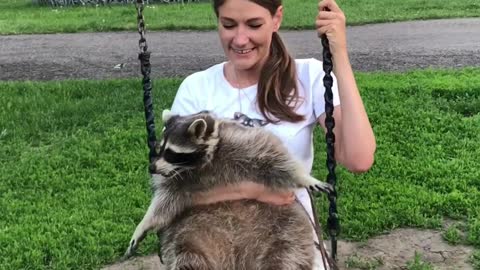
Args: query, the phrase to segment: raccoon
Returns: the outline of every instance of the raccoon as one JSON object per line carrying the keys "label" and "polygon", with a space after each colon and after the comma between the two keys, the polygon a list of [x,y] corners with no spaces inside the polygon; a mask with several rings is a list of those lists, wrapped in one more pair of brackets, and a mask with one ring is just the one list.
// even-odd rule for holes
{"label": "raccoon", "polygon": [[[307,269],[313,255],[312,229],[307,215],[299,203],[288,206],[274,206],[247,200],[219,203],[203,206],[193,206],[192,194],[196,192],[205,192],[215,187],[236,184],[244,180],[254,181],[276,191],[284,191],[307,186],[313,191],[332,192],[333,188],[327,183],[322,182],[309,175],[298,162],[292,158],[280,140],[271,133],[259,127],[245,127],[231,120],[218,118],[208,111],[186,116],[173,115],[164,110],[163,118],[164,126],[163,139],[155,146],[155,156],[150,165],[154,195],[146,214],[135,230],[124,258],[130,257],[150,230],[164,231],[165,262],[168,269]],[[285,264],[296,264],[287,268]]]}

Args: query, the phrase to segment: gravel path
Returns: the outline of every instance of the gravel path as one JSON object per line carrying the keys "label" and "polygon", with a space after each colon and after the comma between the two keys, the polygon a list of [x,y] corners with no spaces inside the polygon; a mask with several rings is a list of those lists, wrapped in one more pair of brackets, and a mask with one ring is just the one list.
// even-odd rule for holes
{"label": "gravel path", "polygon": [[[116,33],[96,33],[32,35],[0,36],[0,80],[50,80],[73,79],[104,79],[140,76],[137,57],[139,33],[129,32]],[[440,20],[407,22],[348,27],[349,52],[354,70],[361,71],[401,71],[428,67],[441,68],[480,66],[480,19],[470,19]],[[153,77],[174,76],[184,76],[224,60],[223,52],[219,45],[217,33],[213,31],[205,32],[147,32],[148,45],[152,53]],[[314,57],[321,59],[321,44],[314,31],[284,31],[280,33],[294,56],[299,58]],[[125,63],[123,69],[114,69],[114,65]]]}

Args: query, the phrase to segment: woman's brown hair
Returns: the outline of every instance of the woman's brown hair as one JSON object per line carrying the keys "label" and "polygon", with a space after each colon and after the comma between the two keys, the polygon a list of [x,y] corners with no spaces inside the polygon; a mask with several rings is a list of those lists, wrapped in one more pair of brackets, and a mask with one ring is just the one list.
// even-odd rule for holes
{"label": "woman's brown hair", "polygon": [[[258,84],[257,102],[261,113],[268,121],[275,123],[281,121],[298,122],[304,120],[304,116],[296,113],[295,108],[299,99],[299,95],[296,82],[296,67],[294,59],[290,56],[285,46],[278,33],[274,32],[272,37],[272,41],[268,58],[262,68]],[[248,0],[263,7],[269,11],[273,17],[277,10],[282,4],[282,0]],[[217,19],[219,15],[219,8],[228,0],[213,0],[213,6]]]}

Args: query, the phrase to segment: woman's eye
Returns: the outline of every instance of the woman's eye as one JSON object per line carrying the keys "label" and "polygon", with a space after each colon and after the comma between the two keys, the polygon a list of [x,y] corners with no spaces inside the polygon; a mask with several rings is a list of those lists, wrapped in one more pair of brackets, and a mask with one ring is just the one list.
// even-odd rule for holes
{"label": "woman's eye", "polygon": [[257,29],[261,27],[263,25],[261,24],[256,24],[254,25],[250,25],[248,26],[254,29]]}
{"label": "woman's eye", "polygon": [[225,24],[222,26],[226,29],[232,29],[234,26],[235,25]]}

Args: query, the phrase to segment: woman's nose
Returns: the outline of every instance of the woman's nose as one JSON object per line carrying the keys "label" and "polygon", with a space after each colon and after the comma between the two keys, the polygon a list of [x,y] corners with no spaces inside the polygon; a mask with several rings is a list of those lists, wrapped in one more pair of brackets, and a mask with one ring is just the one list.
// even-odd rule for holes
{"label": "woman's nose", "polygon": [[245,30],[240,27],[239,27],[235,34],[233,41],[233,44],[236,46],[240,47],[245,45],[249,42],[249,38]]}

